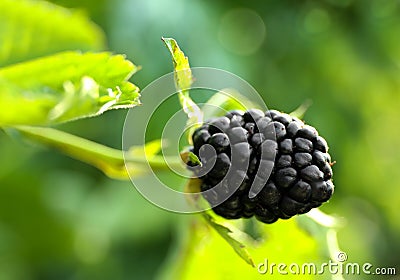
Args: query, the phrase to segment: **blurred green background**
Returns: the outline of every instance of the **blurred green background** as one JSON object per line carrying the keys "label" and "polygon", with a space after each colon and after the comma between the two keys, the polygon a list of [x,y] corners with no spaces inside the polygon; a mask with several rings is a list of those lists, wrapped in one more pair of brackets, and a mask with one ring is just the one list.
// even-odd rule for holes
{"label": "blurred green background", "polygon": [[[400,112],[400,2],[393,0],[256,1],[164,0],[53,0],[56,4],[84,11],[105,31],[107,49],[117,53],[123,53],[142,68],[131,80],[141,88],[172,69],[171,58],[160,40],[161,36],[174,37],[188,56],[192,66],[206,66],[224,69],[240,76],[256,88],[270,108],[290,112],[306,100],[313,100],[305,118],[306,122],[318,128],[320,133],[329,141],[332,158],[338,162],[334,167],[335,194],[329,203],[322,207],[323,211],[345,217],[348,223],[338,232],[339,244],[352,262],[370,262],[376,266],[400,268],[400,220],[399,216],[400,196]],[[159,275],[165,261],[179,238],[178,229],[187,216],[166,212],[146,201],[129,183],[111,180],[94,168],[51,150],[13,139],[0,132],[0,280],[39,279],[152,279]],[[121,148],[121,134],[126,111],[119,110],[106,113],[100,117],[63,124],[59,128],[116,148]],[[226,258],[237,258],[233,253]]]}

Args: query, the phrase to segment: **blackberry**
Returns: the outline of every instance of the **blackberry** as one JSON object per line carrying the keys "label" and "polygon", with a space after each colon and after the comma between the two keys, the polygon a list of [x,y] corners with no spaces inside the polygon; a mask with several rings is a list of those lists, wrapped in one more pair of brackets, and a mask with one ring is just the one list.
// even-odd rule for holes
{"label": "blackberry", "polygon": [[249,218],[254,216],[260,221],[266,223],[272,223],[280,219],[287,219],[298,214],[303,214],[329,200],[334,190],[332,179],[331,157],[328,153],[328,146],[326,142],[312,126],[306,125],[300,120],[287,114],[274,110],[263,112],[256,109],[252,109],[245,112],[237,110],[228,112],[225,116],[208,120],[192,134],[193,146],[192,151],[202,162],[201,166],[188,162],[195,173],[202,181],[201,189],[203,197],[207,200],[215,213],[227,219]]}

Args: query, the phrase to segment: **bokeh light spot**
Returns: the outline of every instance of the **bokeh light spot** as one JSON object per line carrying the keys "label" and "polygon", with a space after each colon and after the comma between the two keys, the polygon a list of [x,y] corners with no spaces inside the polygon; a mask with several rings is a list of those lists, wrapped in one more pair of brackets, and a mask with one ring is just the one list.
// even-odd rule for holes
{"label": "bokeh light spot", "polygon": [[264,41],[266,36],[266,27],[263,20],[254,10],[241,8],[239,9],[233,9],[229,11],[222,17],[218,33],[218,37],[221,44],[228,50],[236,54],[243,55],[248,55],[252,54],[258,50]]}

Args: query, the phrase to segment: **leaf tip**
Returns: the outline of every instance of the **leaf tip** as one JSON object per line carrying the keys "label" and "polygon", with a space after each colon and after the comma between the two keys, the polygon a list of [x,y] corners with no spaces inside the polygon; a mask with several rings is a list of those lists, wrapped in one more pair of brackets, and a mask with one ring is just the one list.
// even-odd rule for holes
{"label": "leaf tip", "polygon": [[302,119],[311,105],[312,105],[312,101],[311,99],[307,99],[297,108],[292,112],[289,114],[300,119]]}

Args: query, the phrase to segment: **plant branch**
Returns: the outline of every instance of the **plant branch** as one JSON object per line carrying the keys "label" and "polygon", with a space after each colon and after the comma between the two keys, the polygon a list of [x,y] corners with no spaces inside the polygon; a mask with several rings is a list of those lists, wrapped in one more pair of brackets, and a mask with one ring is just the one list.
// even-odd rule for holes
{"label": "plant branch", "polygon": [[176,168],[184,168],[182,162],[179,157],[165,157],[157,155],[149,157],[132,155],[128,152],[123,151],[105,146],[101,144],[58,130],[52,128],[25,126],[16,126],[12,128],[17,129],[20,133],[30,139],[56,149],[74,158],[94,166],[101,170],[109,177],[116,179],[128,180],[130,175],[140,175],[149,170],[148,166],[156,170],[164,170],[169,168],[169,166]]}

